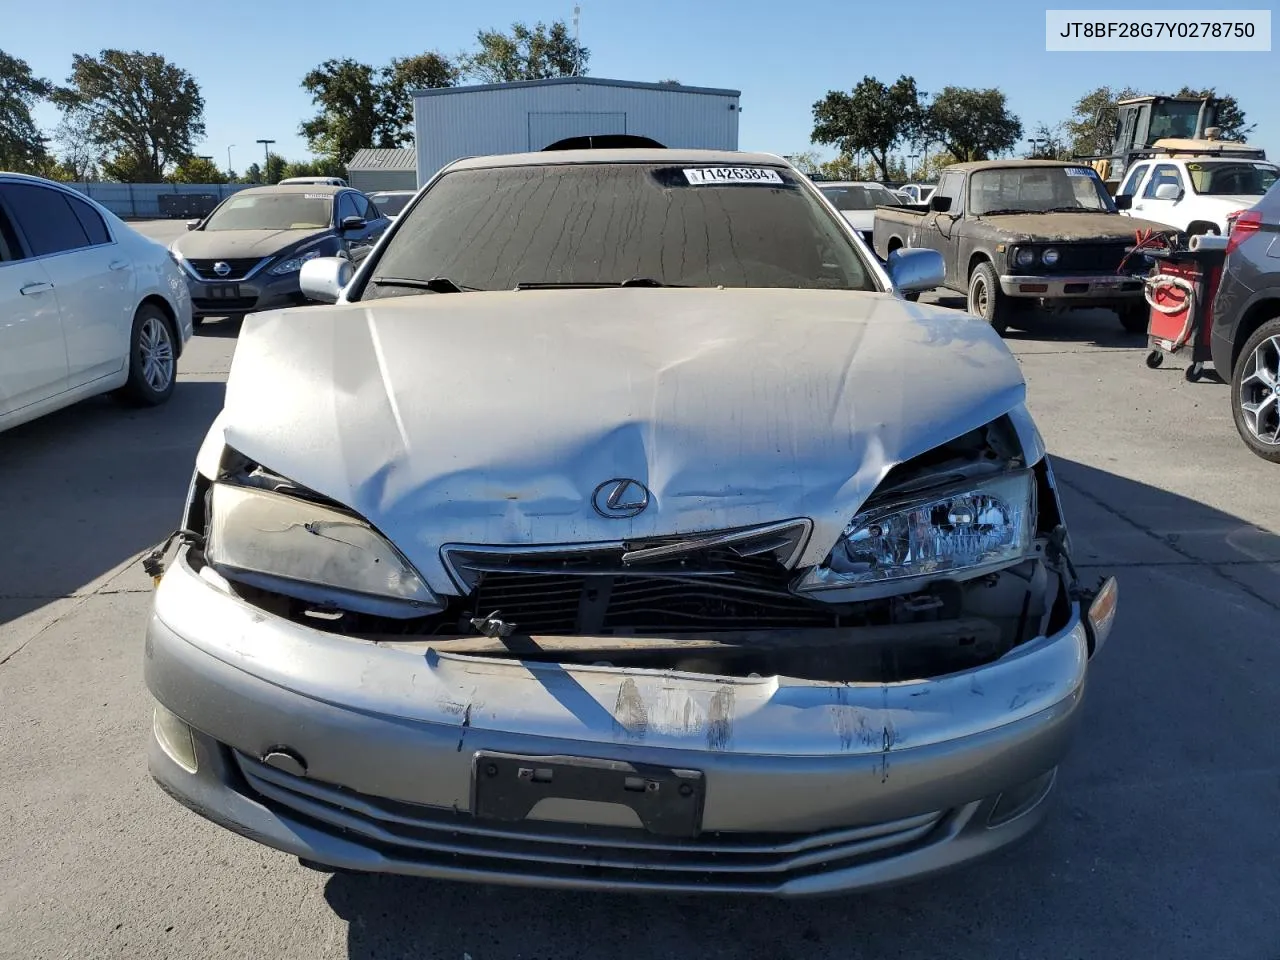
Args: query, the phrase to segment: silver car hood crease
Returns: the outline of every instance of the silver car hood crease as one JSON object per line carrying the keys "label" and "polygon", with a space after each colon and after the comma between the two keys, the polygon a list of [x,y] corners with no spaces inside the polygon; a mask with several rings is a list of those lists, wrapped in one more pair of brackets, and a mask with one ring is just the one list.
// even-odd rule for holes
{"label": "silver car hood crease", "polygon": [[[251,315],[241,332],[219,427],[228,446],[359,512],[398,546],[438,592],[455,593],[439,554],[445,543],[506,545],[598,542],[739,527],[798,517],[812,518],[815,528],[800,565],[821,562],[849,520],[891,467],[1022,405],[1025,389],[1018,363],[987,325],[955,312],[905,302],[891,295],[840,291],[617,289],[427,295]],[[632,519],[601,518],[590,505],[597,485],[618,477],[636,479],[653,492],[650,507]]]}

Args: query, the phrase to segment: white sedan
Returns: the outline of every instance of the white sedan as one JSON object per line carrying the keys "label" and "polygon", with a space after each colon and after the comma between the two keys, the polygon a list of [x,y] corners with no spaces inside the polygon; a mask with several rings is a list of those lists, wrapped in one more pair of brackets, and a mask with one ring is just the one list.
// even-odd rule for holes
{"label": "white sedan", "polygon": [[68,188],[43,179],[0,172],[0,432],[96,394],[117,390],[124,399],[140,405],[157,405],[167,400],[175,387],[178,356],[192,334],[191,302],[184,278],[164,247],[142,236],[97,203]]}

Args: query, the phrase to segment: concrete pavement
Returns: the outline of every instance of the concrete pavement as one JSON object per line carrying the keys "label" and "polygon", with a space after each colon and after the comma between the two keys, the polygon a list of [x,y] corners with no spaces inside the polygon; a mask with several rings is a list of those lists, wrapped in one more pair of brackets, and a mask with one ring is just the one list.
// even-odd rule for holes
{"label": "concrete pavement", "polygon": [[[1149,371],[1141,342],[1123,335],[1112,315],[1099,311],[1008,339],[1028,378],[1031,406],[1055,456],[1079,563],[1087,575],[1118,574],[1122,608],[1113,638],[1094,667],[1080,739],[1062,774],[1051,823],[1022,846],[947,877],[875,894],[809,903],[563,894],[376,878],[327,877],[206,823],[162,795],[144,771],[150,706],[142,681],[142,633],[150,597],[137,557],[174,528],[196,449],[220,402],[236,324],[208,322],[181,359],[182,381],[169,406],[133,412],[104,399],[84,403],[0,436],[0,774],[0,958],[449,958],[771,958],[1198,958],[1261,960],[1280,956],[1280,837],[1274,818],[1280,795],[1280,645],[1280,470],[1250,455],[1234,434],[1224,385],[1184,382],[1178,367]],[[142,228],[177,236],[181,223]]]}

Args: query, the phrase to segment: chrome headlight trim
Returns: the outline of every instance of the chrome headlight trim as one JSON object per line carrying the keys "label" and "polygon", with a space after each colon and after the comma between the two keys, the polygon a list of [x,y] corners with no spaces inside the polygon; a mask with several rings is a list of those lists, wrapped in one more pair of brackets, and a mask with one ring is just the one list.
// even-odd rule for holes
{"label": "chrome headlight trim", "polygon": [[850,522],[826,559],[797,582],[795,591],[833,602],[901,594],[935,579],[968,580],[1017,563],[1034,554],[1037,506],[1034,469],[1018,469],[896,499],[859,512]]}

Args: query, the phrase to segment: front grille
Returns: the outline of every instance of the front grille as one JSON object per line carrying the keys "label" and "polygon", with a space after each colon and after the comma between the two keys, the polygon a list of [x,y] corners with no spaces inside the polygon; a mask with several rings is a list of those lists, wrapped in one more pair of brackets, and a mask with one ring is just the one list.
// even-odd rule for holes
{"label": "front grille", "polygon": [[238,298],[219,298],[215,299],[203,298],[193,298],[192,302],[196,312],[217,314],[226,311],[243,311],[252,310],[257,304],[257,297],[240,297]]}
{"label": "front grille", "polygon": [[787,589],[793,574],[787,567],[796,559],[810,531],[807,520],[752,530],[694,535],[623,544],[516,551],[461,547],[446,548],[445,558],[455,577],[471,590],[467,602],[478,617],[496,611],[522,633],[616,635],[781,627],[836,626],[839,622],[830,605],[797,597]]}
{"label": "front grille", "polygon": [[769,889],[791,879],[843,869],[924,845],[945,817],[944,810],[883,823],[848,827],[806,834],[708,832],[688,841],[659,837],[638,829],[527,820],[515,823],[479,820],[462,811],[387,800],[284,773],[237,752],[236,761],[250,788],[271,808],[334,831],[392,858],[429,867],[623,886],[717,890]]}
{"label": "front grille", "polygon": [[[1133,245],[1132,239],[1113,243],[1065,243],[1055,246],[1061,256],[1058,262],[1051,268],[1045,268],[1046,272],[1062,274],[1067,273],[1090,273],[1113,274],[1117,271],[1126,254],[1127,249]],[[1131,264],[1137,269],[1136,262],[1131,260]]]}
{"label": "front grille", "polygon": [[478,614],[501,611],[502,619],[516,624],[521,632],[547,635],[580,633],[597,635],[662,633],[675,634],[684,631],[763,629],[774,627],[835,626],[838,622],[829,605],[806,601],[785,592],[785,583],[772,582],[771,571],[756,570],[732,576],[698,577],[557,576],[487,573],[474,596]]}
{"label": "front grille", "polygon": [[[242,258],[240,259],[188,259],[187,263],[194,272],[203,279],[214,281],[234,281],[244,279],[258,264],[262,262],[263,258]],[[228,273],[221,275],[215,272],[214,265],[220,262],[226,263],[230,269]]]}

